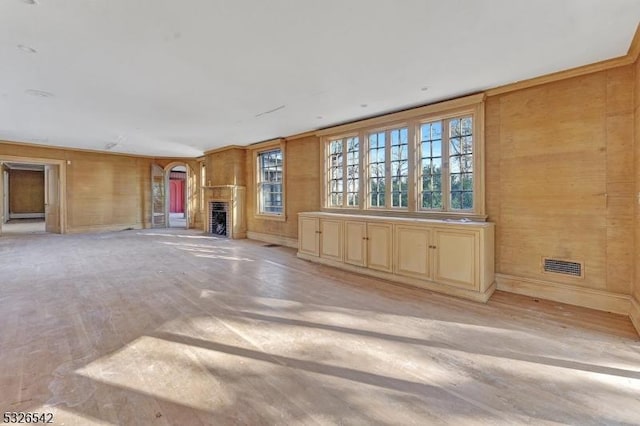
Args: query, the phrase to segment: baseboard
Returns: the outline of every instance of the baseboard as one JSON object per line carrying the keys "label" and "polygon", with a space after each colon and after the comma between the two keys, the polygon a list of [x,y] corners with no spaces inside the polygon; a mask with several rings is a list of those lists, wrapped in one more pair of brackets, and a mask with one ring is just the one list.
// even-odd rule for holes
{"label": "baseboard", "polygon": [[41,218],[45,218],[45,214],[43,213],[10,213],[9,215],[9,219],[22,219]]}
{"label": "baseboard", "polygon": [[497,290],[505,291],[565,303],[629,316],[631,303],[630,296],[622,294],[609,292],[604,290],[586,288],[533,279],[502,274],[496,274]]}
{"label": "baseboard", "polygon": [[134,229],[136,230],[145,229],[149,227],[144,225],[139,223],[140,224],[127,224],[105,225],[96,225],[78,226],[72,227],[68,226],[67,231],[68,235],[69,234],[94,233],[120,231]]}
{"label": "baseboard", "polygon": [[640,334],[640,301],[635,297],[631,297],[630,302],[630,307],[629,316],[638,334]]}
{"label": "baseboard", "polygon": [[329,259],[298,252],[297,257],[305,260],[330,266],[340,269],[389,281],[421,288],[443,294],[477,302],[486,303],[496,289],[495,281],[483,294],[477,291],[469,290],[435,282],[390,273],[357,266]]}
{"label": "baseboard", "polygon": [[273,244],[276,244],[292,248],[298,248],[298,240],[294,238],[276,235],[270,234],[260,233],[251,231],[247,231],[247,238],[254,240],[261,241]]}

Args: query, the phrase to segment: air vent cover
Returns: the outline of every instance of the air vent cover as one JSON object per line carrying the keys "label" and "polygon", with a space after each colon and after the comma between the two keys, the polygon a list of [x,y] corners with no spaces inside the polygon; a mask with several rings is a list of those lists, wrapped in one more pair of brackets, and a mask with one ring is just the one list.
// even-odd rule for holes
{"label": "air vent cover", "polygon": [[566,275],[576,277],[583,277],[583,266],[581,262],[562,260],[561,259],[543,258],[543,268],[544,272]]}

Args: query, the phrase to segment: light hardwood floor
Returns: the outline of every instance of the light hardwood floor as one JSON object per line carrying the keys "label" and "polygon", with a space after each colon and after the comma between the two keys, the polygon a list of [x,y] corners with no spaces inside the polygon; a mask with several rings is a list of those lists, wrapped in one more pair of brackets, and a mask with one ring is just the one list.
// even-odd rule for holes
{"label": "light hardwood floor", "polygon": [[64,236],[50,234],[0,237],[0,415],[6,411],[53,412],[57,424],[193,425],[204,424],[466,424],[640,424],[640,343],[628,319],[620,316],[499,292],[485,305],[392,284],[296,259],[294,250],[247,240],[224,240],[181,229]]}

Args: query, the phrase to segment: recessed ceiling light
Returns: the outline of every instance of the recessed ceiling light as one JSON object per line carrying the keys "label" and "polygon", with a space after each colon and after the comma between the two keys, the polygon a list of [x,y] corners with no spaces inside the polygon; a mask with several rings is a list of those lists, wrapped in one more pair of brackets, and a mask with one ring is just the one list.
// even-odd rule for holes
{"label": "recessed ceiling light", "polygon": [[17,48],[25,52],[30,53],[37,53],[37,50],[31,47],[24,45],[20,44],[16,46],[18,47]]}
{"label": "recessed ceiling light", "polygon": [[29,89],[25,90],[25,93],[32,96],[44,98],[50,98],[54,96],[52,93],[40,90],[34,89]]}
{"label": "recessed ceiling light", "polygon": [[364,108],[368,107],[368,104],[361,104],[360,107]]}

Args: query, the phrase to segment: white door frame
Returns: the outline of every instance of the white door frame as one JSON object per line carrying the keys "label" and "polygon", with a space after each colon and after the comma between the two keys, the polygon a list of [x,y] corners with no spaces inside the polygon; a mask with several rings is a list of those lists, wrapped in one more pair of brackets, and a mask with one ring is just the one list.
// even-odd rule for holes
{"label": "white door frame", "polygon": [[3,177],[2,181],[3,183],[3,187],[0,191],[0,194],[2,194],[2,200],[3,206],[2,210],[3,214],[1,219],[3,224],[7,222],[9,218],[10,209],[9,202],[9,174],[7,170],[2,169]]}
{"label": "white door frame", "polygon": [[[59,192],[60,200],[59,207],[60,233],[63,234],[67,232],[67,214],[66,173],[67,161],[63,160],[52,159],[33,157],[25,157],[0,154],[0,162],[36,164],[59,166]],[[4,188],[0,188],[0,196],[4,192]],[[2,222],[0,224],[0,234],[1,232]],[[4,216],[8,214],[7,212],[3,212]]]}
{"label": "white door frame", "polygon": [[165,181],[165,207],[166,227],[170,228],[170,173],[173,168],[179,166],[184,166],[186,171],[185,181],[184,200],[183,199],[186,225],[184,229],[189,229],[190,211],[189,207],[190,189],[189,181],[191,173],[190,172],[190,167],[188,163],[181,161],[174,161],[164,167]]}

